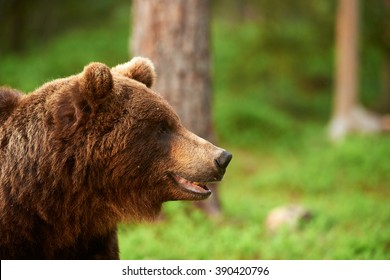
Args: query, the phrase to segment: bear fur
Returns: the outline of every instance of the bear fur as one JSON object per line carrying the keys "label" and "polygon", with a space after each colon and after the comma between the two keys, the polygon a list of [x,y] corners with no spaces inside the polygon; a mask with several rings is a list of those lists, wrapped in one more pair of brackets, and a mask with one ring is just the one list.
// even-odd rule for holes
{"label": "bear fur", "polygon": [[111,68],[101,63],[92,63],[86,66],[82,73],[47,83],[28,95],[24,95],[13,89],[0,87],[0,259],[118,259],[117,224],[122,221],[152,219],[158,215],[163,202],[173,200],[199,200],[207,198],[211,193],[205,183],[221,180],[232,156],[227,152],[198,137],[187,130],[181,125],[179,118],[163,97],[151,89],[155,79],[154,65],[146,58],[137,57],[128,62]]}

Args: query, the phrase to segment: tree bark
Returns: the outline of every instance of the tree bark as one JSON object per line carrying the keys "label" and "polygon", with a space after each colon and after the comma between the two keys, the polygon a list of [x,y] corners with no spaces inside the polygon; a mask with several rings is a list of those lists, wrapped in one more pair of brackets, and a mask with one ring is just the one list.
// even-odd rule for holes
{"label": "tree bark", "polygon": [[336,21],[336,65],[335,86],[333,110],[333,114],[329,129],[329,135],[332,140],[339,140],[351,132],[369,133],[378,131],[382,129],[380,118],[364,109],[358,102],[358,35],[359,11],[358,0],[339,0],[339,4]]}
{"label": "tree bark", "polygon": [[357,102],[357,84],[358,68],[357,64],[358,58],[357,54],[358,46],[358,0],[340,0],[336,26],[336,49],[337,53],[336,62],[336,81],[334,106],[335,114],[341,116],[345,116],[350,112]]}
{"label": "tree bark", "polygon": [[[154,89],[165,97],[174,108],[180,117],[183,124],[190,130],[201,137],[215,143],[215,138],[213,130],[211,111],[212,93],[210,69],[210,17],[208,0],[133,0],[133,29],[131,41],[132,56],[139,55],[149,57],[156,66],[157,78]],[[219,201],[216,187],[212,185],[213,195],[210,199],[196,204],[208,214],[213,215],[219,213]]]}

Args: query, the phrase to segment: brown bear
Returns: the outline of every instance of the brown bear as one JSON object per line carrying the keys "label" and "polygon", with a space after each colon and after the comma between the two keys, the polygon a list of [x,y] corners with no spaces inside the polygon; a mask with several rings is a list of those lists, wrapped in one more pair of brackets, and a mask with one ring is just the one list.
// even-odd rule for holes
{"label": "brown bear", "polygon": [[177,115],[161,95],[151,90],[155,77],[154,65],[146,58],[137,57],[126,63],[110,68],[100,63],[92,63],[86,66],[82,73],[47,83],[28,95],[23,95],[17,91],[5,88],[0,89],[0,259],[118,259],[117,225],[120,221],[150,219],[158,215],[163,202],[175,200],[202,200],[211,195],[205,183],[221,180],[233,155],[192,134],[182,126]]}

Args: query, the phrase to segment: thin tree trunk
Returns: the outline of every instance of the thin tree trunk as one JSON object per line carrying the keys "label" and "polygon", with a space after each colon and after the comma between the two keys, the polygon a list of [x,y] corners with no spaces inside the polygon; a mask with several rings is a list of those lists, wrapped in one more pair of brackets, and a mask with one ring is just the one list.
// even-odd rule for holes
{"label": "thin tree trunk", "polygon": [[367,111],[359,105],[358,98],[358,31],[359,13],[358,0],[339,0],[339,5],[337,13],[336,32],[336,63],[335,88],[333,110],[333,116],[330,125],[329,133],[332,140],[337,140],[341,139],[350,132],[361,132],[366,133],[379,131],[381,127],[379,118],[373,114]]}
{"label": "thin tree trunk", "polygon": [[357,63],[358,59],[357,53],[358,47],[358,0],[340,0],[339,4],[339,8],[337,16],[336,31],[336,78],[334,108],[335,115],[346,117],[353,108],[357,102],[357,85],[358,67]]}
{"label": "thin tree trunk", "polygon": [[[174,108],[187,128],[202,137],[212,142],[215,141],[211,118],[211,107],[212,95],[210,69],[210,23],[209,0],[133,0],[133,29],[131,41],[132,47],[132,55],[139,55],[149,57],[155,65],[157,74],[157,79],[154,87],[156,91],[163,95]],[[216,189],[214,185],[213,190],[214,195],[208,200],[196,204],[209,214],[217,214],[219,210],[219,203]]]}

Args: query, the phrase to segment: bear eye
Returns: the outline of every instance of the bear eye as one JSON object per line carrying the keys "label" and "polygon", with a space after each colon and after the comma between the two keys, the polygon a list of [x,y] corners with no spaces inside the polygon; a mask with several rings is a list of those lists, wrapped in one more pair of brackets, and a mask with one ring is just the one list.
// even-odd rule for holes
{"label": "bear eye", "polygon": [[160,123],[158,132],[160,133],[158,134],[168,134],[170,131],[170,127],[168,123],[166,122],[161,122],[163,123]]}

